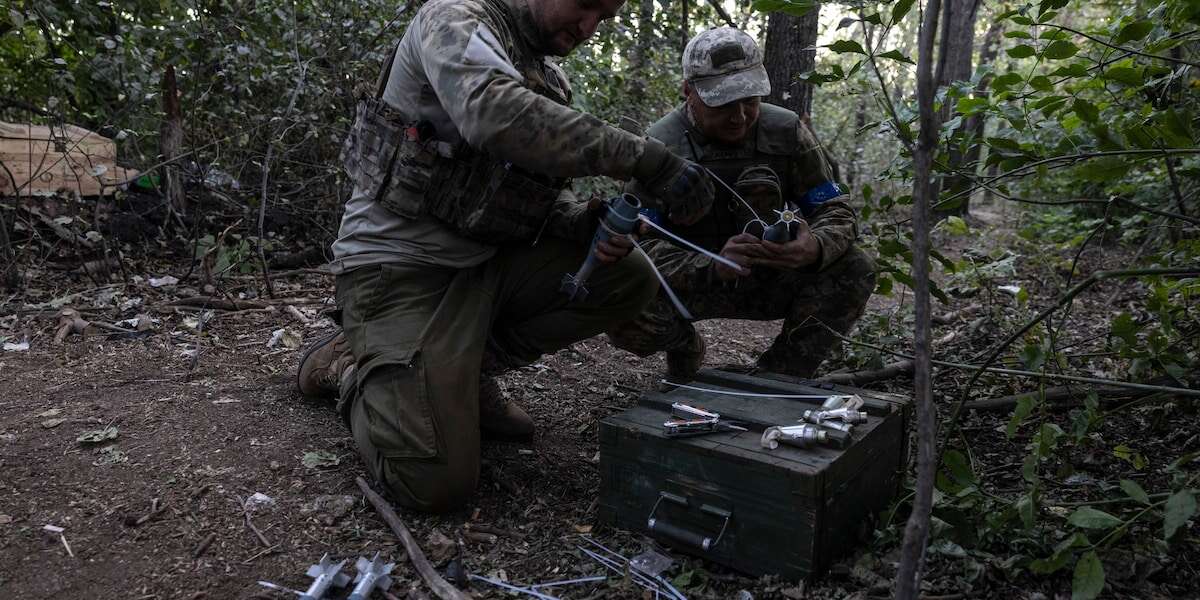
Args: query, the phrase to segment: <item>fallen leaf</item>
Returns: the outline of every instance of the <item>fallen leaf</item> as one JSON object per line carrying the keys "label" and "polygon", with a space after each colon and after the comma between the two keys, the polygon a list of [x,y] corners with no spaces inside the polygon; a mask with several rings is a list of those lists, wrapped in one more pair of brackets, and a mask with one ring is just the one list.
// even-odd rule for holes
{"label": "fallen leaf", "polygon": [[87,444],[90,443],[101,443],[118,437],[118,429],[114,426],[110,426],[103,429],[88,431],[77,437],[77,441]]}
{"label": "fallen leaf", "polygon": [[57,408],[53,408],[38,414],[37,417],[44,418],[48,418],[55,417],[61,414],[61,409]]}
{"label": "fallen leaf", "polygon": [[9,515],[4,514],[0,514],[0,525],[12,523],[14,519]]}
{"label": "fallen leaf", "polygon": [[167,275],[160,278],[155,278],[151,277],[149,280],[149,284],[153,287],[157,288],[160,287],[175,285],[179,283],[178,279],[169,275]]}
{"label": "fallen leaf", "polygon": [[242,401],[240,400],[228,397],[224,397],[219,399],[212,402],[214,404],[222,404],[239,403]]}
{"label": "fallen leaf", "polygon": [[3,351],[12,351],[17,352],[24,351],[28,351],[30,347],[28,341],[24,341],[19,343],[7,342],[3,343]]}
{"label": "fallen leaf", "polygon": [[114,446],[107,446],[100,451],[100,457],[95,461],[92,462],[93,466],[102,466],[126,462],[128,459],[128,455]]}
{"label": "fallen leaf", "polygon": [[592,532],[593,526],[591,525],[574,525],[574,530],[578,533],[583,534],[587,534]]}
{"label": "fallen leaf", "polygon": [[270,339],[267,344],[267,348],[273,348],[282,343],[285,348],[292,349],[298,349],[302,343],[302,335],[285,328],[274,330]]}
{"label": "fallen leaf", "polygon": [[44,428],[49,429],[56,427],[66,421],[68,420],[64,418],[55,418],[51,419],[47,419],[41,422],[41,426]]}
{"label": "fallen leaf", "polygon": [[425,541],[424,547],[431,562],[435,564],[439,564],[450,558],[456,549],[456,544],[450,539],[439,531],[434,529]]}
{"label": "fallen leaf", "polygon": [[324,450],[320,451],[313,451],[307,452],[303,455],[302,462],[306,467],[315,469],[320,468],[336,466],[340,463],[340,459],[336,454]]}

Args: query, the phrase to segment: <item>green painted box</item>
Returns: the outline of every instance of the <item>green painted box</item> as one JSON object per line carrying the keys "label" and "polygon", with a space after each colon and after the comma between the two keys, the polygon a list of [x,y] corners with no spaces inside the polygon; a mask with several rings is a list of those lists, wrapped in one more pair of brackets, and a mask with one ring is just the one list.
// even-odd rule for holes
{"label": "green painted box", "polygon": [[[746,375],[707,369],[688,385],[714,391],[677,388],[667,393],[646,393],[634,407],[602,420],[599,433],[601,486],[598,517],[602,524],[644,533],[669,546],[754,576],[776,574],[791,580],[815,580],[872,529],[874,517],[889,506],[899,490],[902,470],[907,464],[907,427],[910,416],[909,399],[897,395],[811,382],[772,374]],[[849,444],[844,450],[825,446],[803,449],[782,445],[771,451],[759,445],[764,428],[776,425],[797,425],[805,410],[817,409],[823,400],[774,397],[770,394],[793,395],[856,394],[863,398],[868,421],[854,426]],[[663,427],[674,401],[700,407],[747,426],[747,432],[724,432],[684,438],[668,438]]]}

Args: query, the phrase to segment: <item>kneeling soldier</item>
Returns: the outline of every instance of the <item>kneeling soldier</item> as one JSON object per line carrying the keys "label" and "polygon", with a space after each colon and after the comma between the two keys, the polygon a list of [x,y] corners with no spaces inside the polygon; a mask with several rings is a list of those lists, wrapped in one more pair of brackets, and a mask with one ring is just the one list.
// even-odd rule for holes
{"label": "kneeling soldier", "polygon": [[300,362],[297,385],[306,396],[340,396],[339,408],[372,475],[404,506],[433,511],[454,508],[468,501],[478,483],[480,432],[497,437],[529,438],[534,424],[522,408],[504,400],[493,377],[637,316],[658,289],[650,266],[638,256],[626,258],[633,242],[620,238],[596,248],[597,257],[608,264],[589,280],[587,300],[570,303],[558,289],[563,275],[576,269],[587,254],[596,214],[566,193],[567,177],[601,175],[638,182],[656,194],[652,204],[680,223],[695,222],[712,203],[712,183],[698,166],[677,156],[658,141],[641,138],[569,108],[570,92],[564,73],[546,56],[564,55],[593,34],[600,21],[613,17],[624,0],[431,0],[419,9],[386,67],[373,97],[363,98],[345,150],[346,167],[355,184],[333,250],[342,332],[314,346]]}
{"label": "kneeling soldier", "polygon": [[[758,46],[748,34],[728,26],[700,33],[687,44],[683,61],[685,103],[652,125],[648,135],[662,141],[671,151],[707,167],[720,181],[710,214],[691,226],[671,228],[683,237],[744,267],[737,271],[700,254],[657,239],[641,243],[695,320],[718,318],[766,320],[783,319],[783,329],[757,360],[758,369],[810,378],[838,339],[833,332],[846,333],[862,314],[875,284],[875,267],[871,257],[853,245],[857,234],[856,218],[848,197],[834,181],[830,165],[809,129],[794,112],[760,101],[771,89]],[[614,345],[643,356],[666,350],[669,376],[676,381],[689,379],[702,364],[706,345],[691,323],[675,310],[663,292],[639,317],[608,332]],[[653,193],[634,181],[629,190],[645,199]],[[766,231],[765,226],[790,218],[791,222]],[[754,212],[728,190],[733,187]],[[783,232],[779,242],[767,241]]]}

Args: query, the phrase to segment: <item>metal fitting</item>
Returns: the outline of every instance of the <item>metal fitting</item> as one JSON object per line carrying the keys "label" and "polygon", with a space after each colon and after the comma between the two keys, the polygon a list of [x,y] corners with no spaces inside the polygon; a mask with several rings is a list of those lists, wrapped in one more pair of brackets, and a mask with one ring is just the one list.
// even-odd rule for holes
{"label": "metal fitting", "polygon": [[825,444],[829,442],[828,432],[822,430],[812,425],[807,424],[794,426],[775,426],[767,428],[764,432],[760,441],[762,447],[772,450],[777,449],[780,443],[782,443],[800,448],[809,448],[819,444]]}

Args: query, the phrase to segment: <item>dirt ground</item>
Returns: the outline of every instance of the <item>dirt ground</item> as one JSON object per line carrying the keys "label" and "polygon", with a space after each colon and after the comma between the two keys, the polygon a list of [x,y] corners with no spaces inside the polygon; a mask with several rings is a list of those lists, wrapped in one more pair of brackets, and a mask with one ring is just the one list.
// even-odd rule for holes
{"label": "dirt ground", "polygon": [[[0,597],[162,599],[291,597],[259,586],[260,579],[300,590],[308,586],[305,569],[326,554],[338,560],[377,553],[398,563],[390,593],[399,598],[427,593],[394,536],[355,486],[355,477],[366,475],[347,430],[329,405],[302,400],[293,389],[294,369],[302,348],[334,325],[318,313],[331,300],[332,279],[300,272],[277,280],[276,296],[290,298],[267,310],[217,311],[201,324],[196,310],[166,306],[170,299],[200,292],[182,285],[154,288],[144,282],[98,286],[79,276],[50,276],[23,296],[8,298],[4,333],[14,342],[26,336],[30,349],[0,352]],[[640,359],[616,350],[600,338],[577,344],[503,379],[504,388],[536,417],[539,432],[531,444],[487,444],[481,486],[471,506],[453,514],[433,516],[399,512],[436,565],[528,585],[607,573],[577,549],[587,536],[629,557],[653,546],[643,537],[596,528],[598,421],[635,403],[639,392],[653,388],[664,366],[661,357]],[[666,573],[689,597],[714,598],[870,598],[887,596],[896,558],[895,544],[883,538],[847,559],[817,586],[744,577],[672,552],[676,564]],[[929,557],[926,592],[929,598],[1001,597],[1043,599],[1070,593],[1070,572],[1035,581],[1011,576],[987,562],[981,575],[953,557],[936,554]],[[1176,555],[1136,558],[1155,563],[1126,577],[1110,576],[1109,592],[1122,597],[1200,597],[1194,537]],[[1027,436],[1007,441],[1002,432],[1008,413],[971,415],[965,424],[993,477],[992,490],[1015,489]],[[1155,448],[1169,449],[1170,457],[1197,446],[1195,410],[1164,425],[1156,413],[1138,414],[1104,433],[1134,445],[1160,467]],[[146,337],[71,336],[62,344],[53,343],[57,306],[35,306],[72,294],[67,303],[94,319],[114,322],[143,312],[158,320]],[[711,346],[708,364],[751,363],[780,324],[721,321],[700,324]],[[554,589],[563,598],[643,597],[641,590],[614,576],[606,581]],[[966,356],[994,342],[995,330],[962,321],[948,327],[961,330]],[[1081,327],[1117,288],[1109,286],[1075,311]],[[866,319],[891,318],[901,328],[895,299],[878,298]],[[492,543],[461,538],[466,524],[506,530]],[[1098,479],[1120,463],[1101,455],[1086,468]],[[938,379],[943,402],[964,378],[949,371]],[[505,593],[476,581],[469,591],[479,597],[501,597]],[[826,364],[826,371],[844,367],[853,355],[845,352]],[[902,391],[910,384],[903,377],[876,387]],[[1031,295],[1038,293],[1038,273],[1025,275]],[[1009,390],[991,382],[986,390],[1001,395]],[[95,444],[79,440],[86,434],[106,438]],[[279,328],[289,335],[268,346]],[[295,305],[308,324],[286,309]]]}

